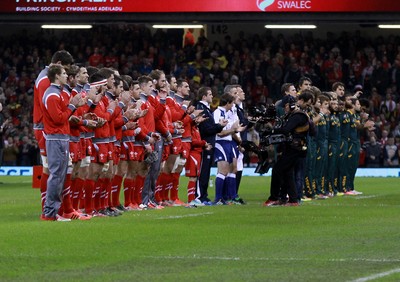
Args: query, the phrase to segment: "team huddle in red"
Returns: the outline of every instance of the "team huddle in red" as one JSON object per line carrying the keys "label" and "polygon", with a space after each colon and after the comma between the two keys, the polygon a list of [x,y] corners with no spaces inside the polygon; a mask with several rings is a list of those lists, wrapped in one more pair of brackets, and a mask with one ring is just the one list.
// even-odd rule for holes
{"label": "team huddle in red", "polygon": [[[196,200],[196,183],[200,174],[201,157],[202,151],[211,149],[211,145],[200,138],[198,125],[205,120],[201,110],[197,110],[185,99],[189,94],[189,84],[185,81],[172,78],[168,84],[164,72],[155,69],[147,76],[140,76],[136,82],[130,77],[108,68],[97,69],[74,65],[72,56],[66,51],[58,51],[53,55],[51,64],[40,72],[35,84],[34,95],[34,129],[41,151],[43,170],[41,179],[42,219],[53,221],[88,220],[93,217],[116,216],[127,210],[161,209],[165,206],[187,206],[178,196],[179,177],[184,167],[186,174],[189,178],[187,198],[188,203]],[[120,203],[121,186],[123,188],[124,202]]]}

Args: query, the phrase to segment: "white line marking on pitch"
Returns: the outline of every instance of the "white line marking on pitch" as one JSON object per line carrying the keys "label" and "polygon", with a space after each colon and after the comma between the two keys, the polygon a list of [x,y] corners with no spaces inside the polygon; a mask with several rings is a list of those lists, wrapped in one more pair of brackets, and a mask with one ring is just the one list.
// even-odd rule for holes
{"label": "white line marking on pitch", "polygon": [[375,198],[378,196],[376,195],[369,195],[367,196],[362,196],[354,197],[355,200],[367,199],[371,198]]}
{"label": "white line marking on pitch", "polygon": [[[147,258],[160,259],[193,259],[216,260],[228,260],[237,261],[241,260],[254,261],[310,261],[310,258],[266,258],[248,257],[244,258],[236,257],[221,257],[215,256],[217,257],[199,256],[195,254],[192,256],[146,256]],[[342,259],[327,259],[327,261],[334,262],[342,262],[357,261],[370,262],[377,263],[375,262],[383,263],[387,263],[400,262],[400,259],[374,259],[354,258]]]}
{"label": "white line marking on pitch", "polygon": [[351,282],[363,282],[373,280],[387,276],[395,273],[399,273],[400,272],[400,268],[399,268],[388,271],[380,273],[365,277],[354,280]]}
{"label": "white line marking on pitch", "polygon": [[190,217],[195,217],[199,216],[208,215],[215,214],[212,212],[206,212],[206,213],[190,214],[183,215],[171,216],[159,217],[155,219],[176,219]]}

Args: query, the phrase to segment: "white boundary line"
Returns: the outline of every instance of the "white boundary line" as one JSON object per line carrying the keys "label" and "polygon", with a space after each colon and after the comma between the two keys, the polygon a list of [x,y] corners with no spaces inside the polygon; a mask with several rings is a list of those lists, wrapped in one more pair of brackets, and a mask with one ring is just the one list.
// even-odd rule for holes
{"label": "white boundary line", "polygon": [[364,196],[360,195],[356,197],[353,198],[356,200],[368,199],[372,198],[376,198],[378,196],[376,195],[366,195]]}
{"label": "white boundary line", "polygon": [[[201,256],[194,254],[191,256],[145,256],[146,258],[159,259],[191,259],[214,260],[222,260],[241,261],[239,260],[248,261],[309,261],[313,259],[307,258],[278,258],[248,257],[244,258],[238,257],[221,257],[217,256],[215,257],[205,256]],[[344,258],[340,259],[328,259],[325,261],[334,262],[346,262],[357,261],[377,263],[389,263],[400,262],[400,259],[375,259],[353,258]],[[400,268],[395,270],[400,273]]]}
{"label": "white boundary line", "polygon": [[177,219],[189,217],[196,217],[201,216],[215,214],[212,212],[205,212],[207,213],[190,214],[183,215],[171,216],[158,217],[155,219]]}
{"label": "white boundary line", "polygon": [[395,273],[399,273],[400,272],[400,268],[399,268],[388,271],[380,273],[365,277],[350,281],[353,282],[363,282],[373,280],[387,276]]}

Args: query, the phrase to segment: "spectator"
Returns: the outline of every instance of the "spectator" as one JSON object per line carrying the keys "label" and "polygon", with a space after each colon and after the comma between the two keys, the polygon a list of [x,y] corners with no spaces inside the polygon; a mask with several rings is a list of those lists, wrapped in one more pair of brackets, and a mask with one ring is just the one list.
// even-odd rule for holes
{"label": "spectator", "polygon": [[4,146],[3,133],[5,124],[4,119],[4,118],[1,112],[2,112],[3,106],[2,108],[2,103],[0,103],[0,166],[2,165],[3,153]]}
{"label": "spectator", "polygon": [[378,60],[374,69],[372,73],[371,80],[371,85],[372,87],[376,87],[380,93],[383,93],[385,90],[389,85],[389,74],[387,69],[385,69],[380,60]]}
{"label": "spectator", "polygon": [[267,83],[269,87],[269,92],[274,100],[279,100],[277,99],[282,98],[280,94],[280,89],[282,80],[283,72],[281,67],[278,63],[276,59],[275,58],[271,60],[271,64],[267,69]]}
{"label": "spectator", "polygon": [[103,56],[100,52],[98,47],[95,47],[94,50],[93,54],[89,57],[89,65],[95,67],[101,67],[103,66],[103,62],[104,60]]}
{"label": "spectator", "polygon": [[18,152],[19,150],[18,156],[18,160],[17,165],[22,166],[32,166],[33,164],[34,158],[32,158],[35,152],[34,151],[35,149],[32,143],[32,140],[27,136],[23,136],[21,142],[21,143],[18,147]]}
{"label": "spectator", "polygon": [[11,69],[9,72],[9,75],[5,78],[6,86],[9,88],[17,88],[18,84],[18,80],[19,80],[16,74],[16,70],[15,69]]}
{"label": "spectator", "polygon": [[292,61],[284,77],[284,82],[287,83],[297,83],[299,80],[301,76],[300,67],[299,69],[298,63],[294,60],[292,58]]}
{"label": "spectator", "polygon": [[379,143],[381,144],[382,149],[384,148],[388,141],[388,136],[389,132],[386,130],[382,130],[382,133],[381,138]]}
{"label": "spectator", "polygon": [[384,162],[384,166],[389,167],[395,167],[399,166],[399,152],[398,148],[394,143],[394,139],[393,137],[389,137],[387,140],[387,144],[384,147],[383,154]]}
{"label": "spectator", "polygon": [[376,168],[381,166],[382,158],[382,153],[381,144],[377,142],[375,136],[370,136],[370,141],[365,143],[364,146],[366,162],[366,167],[372,168]]}
{"label": "spectator", "polygon": [[264,83],[262,78],[261,76],[257,76],[256,79],[256,85],[253,86],[251,90],[251,97],[253,104],[266,103],[269,95],[268,94],[268,90]]}
{"label": "spectator", "polygon": [[392,132],[393,136],[396,138],[400,138],[400,122],[399,122]]}
{"label": "spectator", "polygon": [[184,47],[193,47],[195,43],[194,34],[193,36],[194,29],[190,28],[189,28],[186,33],[184,37]]}
{"label": "spectator", "polygon": [[3,165],[6,166],[16,166],[17,164],[17,159],[19,151],[18,146],[14,141],[14,140],[10,135],[5,142],[4,140],[3,159]]}

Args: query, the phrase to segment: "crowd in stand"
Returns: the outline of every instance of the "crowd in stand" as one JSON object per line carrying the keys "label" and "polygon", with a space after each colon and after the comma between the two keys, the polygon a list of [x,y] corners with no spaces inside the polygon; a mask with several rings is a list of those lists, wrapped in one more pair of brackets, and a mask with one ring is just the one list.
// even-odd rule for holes
{"label": "crowd in stand", "polygon": [[210,86],[215,97],[212,106],[216,107],[226,85],[231,84],[239,84],[247,95],[246,107],[261,103],[273,103],[281,98],[281,83],[298,83],[301,76],[309,77],[314,85],[324,91],[330,91],[334,82],[343,81],[346,91],[354,93],[361,90],[360,99],[367,99],[366,111],[376,124],[375,135],[362,136],[363,151],[360,158],[360,164],[369,167],[389,166],[398,167],[400,136],[399,116],[400,110],[399,98],[400,80],[400,38],[395,36],[368,38],[361,36],[360,32],[338,34],[328,33],[325,39],[313,38],[312,33],[296,34],[289,36],[266,34],[240,34],[237,40],[227,36],[218,42],[211,42],[202,34],[194,44],[190,43],[182,47],[183,32],[157,29],[154,34],[144,25],[125,25],[123,26],[99,26],[87,32],[69,31],[59,35],[42,29],[37,35],[24,32],[0,39],[0,101],[3,105],[3,111],[0,115],[2,141],[0,147],[2,154],[2,165],[34,165],[38,163],[38,148],[34,138],[32,128],[33,90],[35,80],[41,70],[50,63],[52,54],[57,50],[67,49],[73,55],[75,62],[94,67],[111,67],[118,70],[121,75],[130,75],[134,80],[144,74],[148,74],[155,69],[161,69],[167,74],[187,80],[193,95],[202,86]]}

